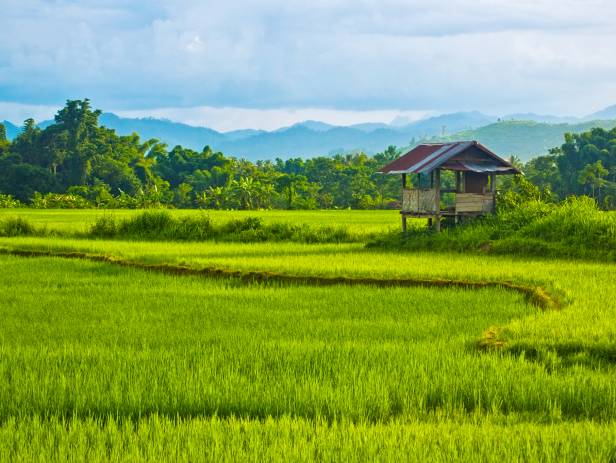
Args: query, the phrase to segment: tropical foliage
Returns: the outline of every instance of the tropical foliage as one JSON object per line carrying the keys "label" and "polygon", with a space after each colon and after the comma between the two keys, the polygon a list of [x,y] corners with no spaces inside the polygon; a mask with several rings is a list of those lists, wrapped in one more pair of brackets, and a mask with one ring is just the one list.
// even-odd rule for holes
{"label": "tropical foliage", "polygon": [[600,205],[607,209],[616,209],[616,128],[609,130],[595,128],[581,134],[566,134],[564,143],[561,147],[551,150],[550,155],[538,157],[528,162],[524,167],[524,171],[529,181],[542,188],[550,190],[558,197],[563,198],[570,195],[587,195],[597,200]]}
{"label": "tropical foliage", "polygon": [[374,174],[379,167],[399,155],[394,146],[373,158],[361,153],[303,160],[299,159],[251,162],[226,156],[206,146],[200,152],[179,146],[170,149],[156,139],[141,140],[139,135],[121,136],[97,123],[101,112],[92,108],[87,100],[70,100],[55,116],[55,122],[43,130],[31,119],[26,120],[19,136],[9,143],[2,127],[0,131],[0,192],[38,208],[82,208],[86,207],[119,208],[157,207],[163,205],[186,208],[249,209],[283,208],[289,209],[342,208],[384,208],[397,197],[398,180]]}
{"label": "tropical foliage", "polygon": [[[88,99],[68,101],[55,117],[54,123],[41,130],[32,119],[27,119],[19,135],[11,142],[7,141],[5,128],[0,124],[0,201],[0,207],[14,207],[20,201],[38,208],[137,208],[160,207],[224,209],[322,209],[341,208],[370,209],[396,207],[399,196],[399,179],[394,176],[383,176],[377,173],[379,168],[401,154],[394,146],[371,157],[363,153],[317,157],[306,160],[299,158],[252,162],[227,156],[206,146],[200,152],[177,145],[171,149],[157,139],[141,140],[138,134],[119,136],[115,131],[99,125],[100,110],[93,110]],[[616,130],[594,129],[580,134],[567,134],[563,146],[551,150],[550,155],[536,158],[523,165],[518,163],[531,183],[539,187],[545,197],[565,198],[570,195],[589,195],[604,208],[616,208]],[[501,183],[501,189],[518,191],[524,184],[510,179]]]}

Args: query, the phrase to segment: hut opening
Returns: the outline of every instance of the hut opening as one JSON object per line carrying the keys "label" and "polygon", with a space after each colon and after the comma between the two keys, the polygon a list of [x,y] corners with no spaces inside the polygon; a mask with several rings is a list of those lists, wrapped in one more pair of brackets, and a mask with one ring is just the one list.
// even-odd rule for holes
{"label": "hut opening", "polygon": [[[496,175],[521,173],[517,168],[476,141],[463,141],[450,143],[421,144],[391,163],[383,167],[379,172],[385,174],[402,175],[402,203],[401,212],[403,232],[406,232],[407,217],[420,217],[427,218],[429,223],[439,232],[441,217],[453,217],[456,223],[463,217],[473,217],[493,213],[496,205]],[[452,171],[455,176],[455,188],[442,188],[441,171]],[[407,182],[411,175],[416,175],[414,187]],[[445,194],[448,201],[443,201]]]}

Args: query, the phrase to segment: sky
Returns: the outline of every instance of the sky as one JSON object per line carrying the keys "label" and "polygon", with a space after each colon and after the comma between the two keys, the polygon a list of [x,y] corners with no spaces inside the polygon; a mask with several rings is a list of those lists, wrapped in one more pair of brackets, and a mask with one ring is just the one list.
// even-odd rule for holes
{"label": "sky", "polygon": [[272,129],[306,119],[317,119],[332,123],[388,122],[399,114],[411,120],[428,115],[476,109],[493,115],[527,112],[581,116],[616,103],[616,0],[237,0],[233,1],[185,0],[0,0],[0,118],[20,122],[26,117],[50,118],[66,99],[90,98],[95,107],[127,116],[154,116],[224,130],[244,128]]}

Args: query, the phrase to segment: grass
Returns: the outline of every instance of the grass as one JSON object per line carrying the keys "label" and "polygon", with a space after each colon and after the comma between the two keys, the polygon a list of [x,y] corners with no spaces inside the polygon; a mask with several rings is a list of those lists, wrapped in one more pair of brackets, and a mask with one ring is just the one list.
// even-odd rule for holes
{"label": "grass", "polygon": [[451,227],[438,234],[428,233],[424,230],[414,229],[406,236],[394,231],[381,236],[367,244],[371,247],[402,251],[429,250],[489,253],[493,254],[588,259],[616,262],[616,213],[599,210],[594,201],[589,198],[571,198],[559,205],[548,204],[538,201],[531,201],[495,215],[472,221],[462,226]]}
{"label": "grass", "polygon": [[473,462],[534,461],[565,462],[592,461],[613,461],[615,453],[616,430],[615,426],[590,423],[533,424],[529,423],[513,425],[454,423],[398,423],[376,424],[337,422],[331,423],[287,417],[279,419],[254,420],[239,418],[201,418],[182,420],[154,415],[135,422],[119,422],[113,418],[100,421],[95,419],[71,420],[12,419],[0,426],[0,441],[7,444],[0,448],[0,460],[14,462],[18,458],[27,461],[122,461],[131,462],[154,461],[174,461],[183,462],[216,461],[234,462],[241,461],[330,461],[353,462],[378,461],[442,462],[461,461]]}
{"label": "grass", "polygon": [[7,217],[0,221],[0,236],[10,237],[19,236],[27,236],[41,234],[45,234],[42,227],[39,229],[34,226],[25,218],[18,216],[16,217]]}
{"label": "grass", "polygon": [[433,278],[383,278],[292,274],[259,270],[246,271],[212,266],[208,267],[198,267],[168,263],[150,264],[136,260],[131,260],[120,257],[72,250],[67,252],[39,249],[22,249],[0,248],[0,254],[23,257],[54,257],[106,263],[128,268],[133,268],[170,275],[196,276],[200,277],[232,280],[237,283],[252,284],[250,283],[293,285],[303,285],[319,287],[330,286],[368,286],[376,288],[406,288],[419,287],[435,289],[444,288],[475,289],[497,288],[516,292],[524,296],[527,302],[543,310],[558,310],[562,308],[563,302],[559,294],[553,293],[542,286],[499,280],[488,280]]}
{"label": "grass", "polygon": [[[295,243],[258,243],[241,245],[234,243],[158,243],[48,239],[40,238],[0,238],[0,246],[24,249],[40,249],[56,251],[77,251],[114,256],[149,264],[172,264],[187,265],[195,268],[214,267],[246,271],[262,270],[289,274],[389,278],[436,278],[503,281],[508,281],[544,287],[568,304],[565,310],[552,314],[546,314],[531,323],[511,322],[501,332],[511,349],[516,345],[540,347],[548,351],[571,350],[566,346],[574,343],[581,350],[590,349],[597,344],[611,346],[616,338],[616,327],[612,321],[616,303],[613,298],[605,295],[616,294],[616,282],[613,278],[615,264],[547,259],[516,258],[501,256],[426,253],[397,253],[379,250],[364,250],[361,244],[337,244],[310,245]],[[487,319],[485,329],[491,324]]]}
{"label": "grass", "polygon": [[128,240],[165,241],[202,241],[207,240],[244,242],[286,241],[312,243],[332,243],[367,242],[382,233],[391,231],[392,211],[376,211],[375,217],[363,212],[347,221],[352,211],[303,211],[297,214],[289,211],[235,211],[231,212],[211,211],[193,211],[150,210],[142,211],[119,210],[115,211],[73,210],[74,216],[68,215],[66,210],[50,211],[11,209],[9,213],[0,209],[0,236],[38,236]]}
{"label": "grass", "polygon": [[[237,280],[165,275],[98,262],[47,258],[0,257],[0,460],[30,459],[147,460],[322,460],[501,461],[505,460],[608,461],[615,458],[616,374],[616,266],[610,263],[456,253],[404,252],[364,248],[363,243],[317,244],[294,243],[150,242],[23,236],[0,238],[0,249],[91,253],[143,263],[328,277],[453,279],[471,281],[503,281],[543,287],[564,303],[561,310],[543,311],[529,304],[522,295],[499,288],[395,288],[261,284],[243,284]],[[499,349],[483,351],[478,346],[487,340]]]}
{"label": "grass", "polygon": [[[276,210],[248,211],[231,211],[209,210],[204,211],[190,210],[167,210],[174,218],[189,217],[207,215],[213,223],[220,224],[248,217],[257,217],[262,219],[265,224],[276,223],[302,224],[309,226],[333,226],[344,225],[350,233],[365,234],[383,233],[400,227],[400,216],[398,211],[388,210],[373,210],[369,211],[341,210],[292,211]],[[118,219],[132,218],[143,211],[122,209],[114,210],[72,210],[60,209],[54,210],[22,209],[0,209],[0,220],[5,217],[23,216],[35,226],[44,226],[51,230],[66,234],[87,232],[99,217],[111,217]]]}
{"label": "grass", "polygon": [[175,217],[167,211],[147,211],[134,216],[118,219],[112,216],[100,216],[87,233],[86,237],[133,240],[170,241],[194,241],[215,240],[245,242],[286,241],[313,243],[331,243],[360,242],[372,235],[364,233],[351,233],[347,227],[341,226],[295,224],[286,222],[277,222],[265,223],[261,217],[248,216],[214,224],[207,215]]}
{"label": "grass", "polygon": [[[495,288],[475,291],[446,289],[437,292],[426,288],[385,289],[338,287],[316,288],[309,287],[239,286],[230,282],[166,276],[101,264],[37,258],[35,269],[23,269],[22,259],[4,257],[2,285],[3,327],[2,376],[11,378],[0,390],[0,418],[25,415],[137,417],[154,413],[170,416],[240,416],[260,418],[290,415],[311,418],[383,421],[395,417],[424,417],[439,409],[453,415],[466,408],[476,409],[496,396],[510,392],[489,391],[489,386],[476,380],[495,367],[496,357],[478,355],[467,347],[479,337],[487,319],[498,323],[536,311],[519,296]],[[461,379],[439,373],[444,368],[467,372],[464,381],[473,384],[475,391],[450,387]],[[530,405],[519,402],[520,414]],[[31,288],[31,278],[39,282],[39,288]]]}
{"label": "grass", "polygon": [[[476,290],[412,288],[239,286],[230,281],[160,275],[98,263],[49,258],[25,259],[0,256],[0,306],[3,312],[0,340],[0,455],[23,457],[33,453],[61,459],[63,455],[88,455],[88,460],[161,458],[167,451],[169,458],[192,459],[197,455],[228,459],[245,458],[353,459],[409,457],[417,461],[431,455],[436,459],[539,457],[572,460],[585,456],[610,455],[616,404],[612,369],[580,365],[553,369],[520,355],[482,354],[473,347],[487,323],[505,324],[513,320],[538,320],[545,317],[515,294],[497,289]],[[574,441],[550,449],[546,444],[562,442],[574,433]],[[503,446],[503,435],[512,440]]]}
{"label": "grass", "polygon": [[405,236],[393,225],[396,211],[304,211],[296,213],[289,211],[169,211],[165,210],[143,211],[52,211],[22,210],[16,214],[0,210],[0,236],[32,235],[125,240],[166,241],[202,241],[209,240],[242,242],[289,241],[307,243],[365,243],[371,248],[391,250],[399,252],[420,250],[582,259],[616,262],[616,214],[601,211],[589,197],[571,198],[558,205],[535,201],[527,201],[488,217],[445,229],[442,233],[431,233],[419,219],[411,220],[409,233]]}

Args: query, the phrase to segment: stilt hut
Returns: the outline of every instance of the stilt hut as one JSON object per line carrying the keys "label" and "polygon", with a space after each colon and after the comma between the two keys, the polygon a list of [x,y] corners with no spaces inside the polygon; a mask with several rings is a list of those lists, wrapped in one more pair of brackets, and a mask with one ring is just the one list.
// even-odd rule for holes
{"label": "stilt hut", "polygon": [[[476,141],[463,141],[448,143],[421,144],[380,170],[384,174],[396,174],[402,176],[402,201],[401,214],[403,231],[406,231],[407,217],[420,217],[427,218],[429,223],[439,232],[441,217],[453,217],[456,223],[463,217],[486,215],[494,212],[496,203],[496,175],[521,173],[517,168]],[[455,188],[444,188],[441,181],[441,171],[451,171],[455,173]],[[453,198],[449,195],[450,204],[443,207],[442,196],[448,193],[453,193]],[[415,187],[409,186],[408,177],[416,174]]]}

